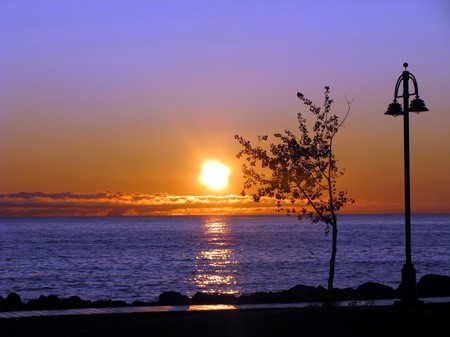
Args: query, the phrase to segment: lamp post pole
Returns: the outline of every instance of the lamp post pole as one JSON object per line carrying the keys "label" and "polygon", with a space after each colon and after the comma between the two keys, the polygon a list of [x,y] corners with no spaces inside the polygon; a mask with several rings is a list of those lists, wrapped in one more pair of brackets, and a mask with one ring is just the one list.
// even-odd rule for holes
{"label": "lamp post pole", "polygon": [[[409,111],[416,112],[428,111],[423,101],[419,98],[417,81],[413,75],[407,70],[408,64],[404,62],[405,69],[397,81],[394,96],[394,102],[390,104],[388,109],[385,114],[393,116],[403,115],[404,139],[404,177],[405,199],[405,263],[402,268],[401,297],[399,304],[405,306],[411,306],[418,303],[416,292],[416,272],[411,257],[411,217],[410,194],[410,157],[409,134]],[[410,94],[409,87],[409,80],[412,80],[414,87],[414,92]],[[403,81],[403,91],[402,95],[398,95],[398,90]],[[403,98],[403,109],[396,100],[398,98]],[[414,94],[416,98],[409,105],[409,97]]]}
{"label": "lamp post pole", "polygon": [[411,250],[411,217],[410,194],[410,157],[409,134],[409,73],[406,69],[407,64],[402,74],[403,90],[403,110],[404,112],[403,116],[404,138],[404,177],[405,199],[405,263],[402,270],[402,290],[401,301],[405,303],[409,303],[417,300],[415,287],[416,283],[416,273],[413,263],[412,265]]}

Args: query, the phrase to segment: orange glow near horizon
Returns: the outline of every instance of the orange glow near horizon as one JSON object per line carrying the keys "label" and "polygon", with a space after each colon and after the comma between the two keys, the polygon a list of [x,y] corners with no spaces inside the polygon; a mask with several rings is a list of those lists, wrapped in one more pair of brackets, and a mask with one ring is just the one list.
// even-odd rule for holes
{"label": "orange glow near horizon", "polygon": [[[175,216],[190,215],[273,215],[278,214],[275,199],[264,197],[256,204],[251,196],[230,195],[182,196],[163,194],[138,194],[102,192],[93,194],[62,193],[56,194],[34,193],[20,193],[4,195],[0,194],[0,216],[11,217],[79,216],[164,216],[171,215]],[[402,202],[392,202],[388,203],[383,200],[376,200],[372,199],[366,200],[360,199],[357,204],[347,206],[342,210],[342,214],[387,214],[402,213],[403,206]],[[445,207],[445,203],[441,201],[437,203],[427,202],[423,208],[416,209],[416,213],[448,213]],[[298,207],[306,206],[299,201]]]}

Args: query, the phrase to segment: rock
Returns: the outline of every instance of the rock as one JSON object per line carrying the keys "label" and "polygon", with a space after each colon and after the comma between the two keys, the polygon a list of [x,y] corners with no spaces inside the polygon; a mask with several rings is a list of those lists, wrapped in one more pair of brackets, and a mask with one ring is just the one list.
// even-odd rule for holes
{"label": "rock", "polygon": [[245,304],[250,304],[269,303],[275,303],[274,301],[274,297],[273,293],[263,292],[254,292],[256,293],[246,294],[242,294],[238,299],[238,303]]}
{"label": "rock", "polygon": [[286,301],[289,302],[315,301],[320,301],[325,300],[326,296],[326,289],[320,286],[316,288],[317,287],[302,285],[297,285],[290,289],[285,292]]}
{"label": "rock", "polygon": [[17,293],[12,292],[5,298],[4,303],[4,308],[8,310],[15,310],[20,309],[24,305],[20,297]]}
{"label": "rock", "polygon": [[298,285],[285,291],[273,292],[258,292],[247,295],[241,295],[238,300],[238,302],[243,304],[252,303],[291,303],[300,302],[317,301],[321,301],[326,299],[326,289],[321,286],[317,287],[301,285]]}
{"label": "rock", "polygon": [[40,299],[32,299],[30,300],[29,300],[26,306],[27,306],[27,309],[32,310],[41,310],[46,309],[42,304],[40,301]]}
{"label": "rock", "polygon": [[235,296],[231,294],[221,294],[215,293],[211,294],[207,293],[197,292],[191,299],[190,303],[193,304],[236,304],[237,300]]}
{"label": "rock", "polygon": [[87,308],[91,306],[91,302],[83,300],[77,296],[73,296],[67,299],[59,299],[56,295],[52,295],[47,296],[41,295],[38,299],[34,299],[30,300],[27,304],[28,309],[40,310],[63,309],[83,308]]}
{"label": "rock", "polygon": [[91,302],[87,300],[83,300],[78,296],[72,296],[70,297],[62,300],[62,306],[65,308],[87,308],[91,307]]}
{"label": "rock", "polygon": [[48,310],[53,309],[61,309],[62,305],[62,300],[60,299],[55,295],[52,294],[48,296],[41,295],[38,299],[31,300],[27,303],[27,307],[30,309],[37,309],[41,310],[46,309]]}
{"label": "rock", "polygon": [[337,301],[350,300],[354,300],[358,298],[358,291],[353,288],[344,288],[342,289],[338,288],[334,288],[332,292],[332,299]]}
{"label": "rock", "polygon": [[417,292],[419,297],[431,297],[446,296],[450,296],[450,277],[448,276],[432,274],[427,274],[422,276],[417,284]]}
{"label": "rock", "polygon": [[46,297],[44,296],[40,296],[40,299],[47,308],[51,309],[55,308],[56,309],[61,307],[61,305],[62,301],[56,295],[50,294],[50,295]]}
{"label": "rock", "polygon": [[133,301],[131,305],[134,306],[140,307],[145,306],[146,306],[146,303],[144,301],[136,300],[138,301]]}
{"label": "rock", "polygon": [[186,296],[181,294],[181,293],[173,291],[169,291],[167,292],[163,292],[163,293],[159,295],[159,303],[163,305],[185,305],[189,304],[189,298]]}
{"label": "rock", "polygon": [[358,299],[385,299],[394,297],[394,288],[379,283],[373,282],[366,282],[358,287],[356,290]]}

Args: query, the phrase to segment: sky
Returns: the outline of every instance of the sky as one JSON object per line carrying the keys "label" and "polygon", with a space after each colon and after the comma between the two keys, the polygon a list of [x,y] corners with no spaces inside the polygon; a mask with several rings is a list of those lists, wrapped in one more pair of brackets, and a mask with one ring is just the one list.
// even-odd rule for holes
{"label": "sky", "polygon": [[[242,189],[241,161],[235,157],[241,147],[233,136],[237,134],[254,141],[261,135],[297,129],[297,111],[308,112],[295,95],[299,91],[321,106],[324,86],[330,86],[334,112],[345,114],[346,98],[354,100],[350,115],[334,142],[339,165],[347,171],[339,182],[357,202],[343,211],[349,213],[403,213],[403,119],[383,115],[393,98],[395,84],[408,61],[408,69],[417,79],[420,95],[431,111],[410,116],[411,158],[411,201],[413,213],[450,213],[450,2],[445,0],[307,1],[59,1],[5,0],[0,3],[0,215],[135,215],[269,212],[274,206],[269,199],[258,205],[239,195]],[[198,180],[204,160],[218,160],[230,168],[228,187],[218,191],[209,189]]]}

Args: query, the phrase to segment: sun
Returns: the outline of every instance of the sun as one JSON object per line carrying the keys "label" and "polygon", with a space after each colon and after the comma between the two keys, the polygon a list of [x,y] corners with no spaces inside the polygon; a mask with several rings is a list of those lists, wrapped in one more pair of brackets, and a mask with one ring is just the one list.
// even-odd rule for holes
{"label": "sun", "polygon": [[230,171],[228,167],[218,161],[214,160],[210,160],[204,162],[202,166],[202,172],[200,176],[200,181],[206,186],[211,189],[215,190],[219,190],[225,188],[228,184],[228,178]]}

